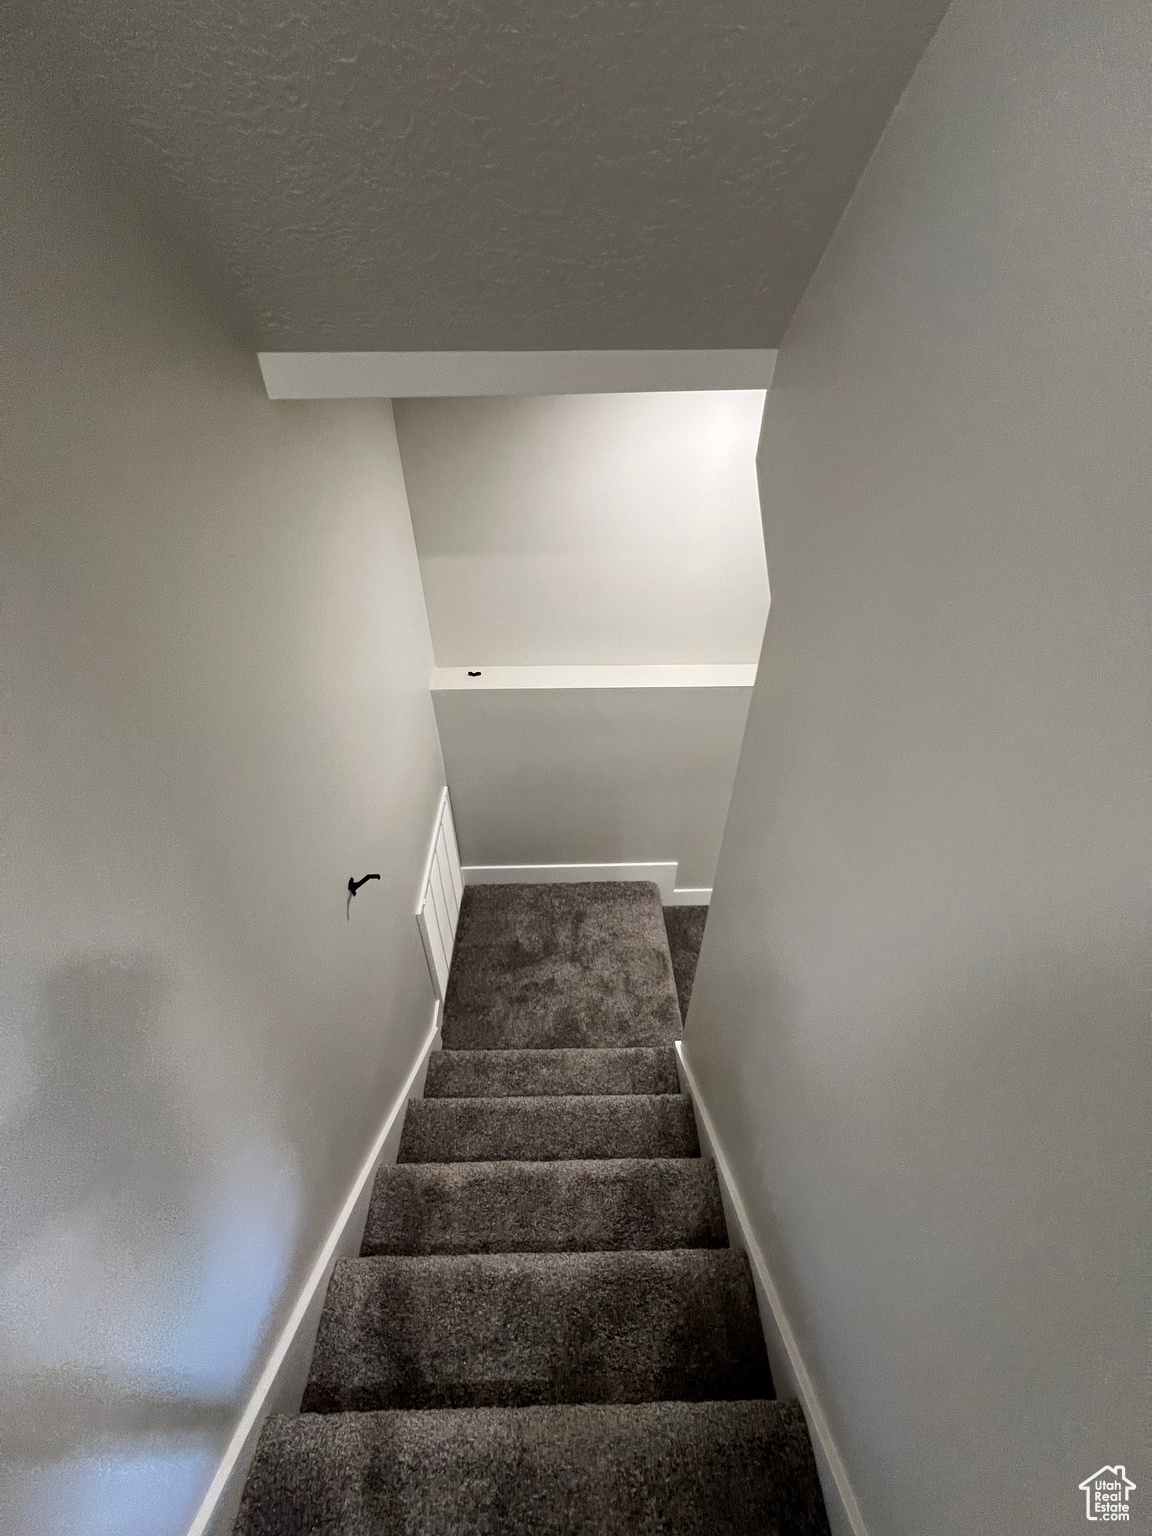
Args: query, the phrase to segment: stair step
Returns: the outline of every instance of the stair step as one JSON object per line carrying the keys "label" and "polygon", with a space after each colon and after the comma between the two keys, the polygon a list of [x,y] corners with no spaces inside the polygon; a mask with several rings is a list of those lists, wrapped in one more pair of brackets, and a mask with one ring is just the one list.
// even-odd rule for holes
{"label": "stair step", "polygon": [[655,885],[636,881],[581,884],[469,886],[464,892],[444,1010],[444,1046],[453,1049],[656,1046],[671,1044],[683,1031],[659,893]]}
{"label": "stair step", "polygon": [[272,1416],[262,1434],[235,1529],[236,1536],[482,1536],[759,1536],[828,1536],[828,1527],[806,1426],[796,1402],[686,1402]]}
{"label": "stair step", "polygon": [[670,1004],[677,1010],[675,1020],[668,1018],[663,1008],[654,1014],[642,1006],[612,1007],[602,1001],[583,1001],[566,993],[549,1000],[546,1011],[542,1004],[539,1012],[523,1007],[500,1009],[493,1006],[478,1020],[465,1020],[445,1007],[444,1048],[457,1050],[656,1048],[671,1045],[684,1032],[677,997],[673,991]]}
{"label": "stair step", "polygon": [[595,1095],[411,1100],[408,1105],[398,1155],[399,1163],[605,1158],[684,1157],[698,1156],[699,1147],[691,1103],[686,1095]]}
{"label": "stair step", "polygon": [[483,1050],[439,1050],[430,1055],[424,1097],[483,1097],[500,1096],[646,1094],[679,1093],[674,1049],[670,1047],[626,1048]]}
{"label": "stair step", "polygon": [[709,1158],[561,1160],[542,1162],[411,1163],[381,1168],[376,1178],[361,1250],[364,1255],[635,1250],[727,1247],[726,1228],[714,1166]]}
{"label": "stair step", "polygon": [[325,1301],[302,1411],[323,1412],[639,1401],[762,1398],[774,1395],[747,1257],[724,1248],[647,1252],[348,1258],[337,1263]]}

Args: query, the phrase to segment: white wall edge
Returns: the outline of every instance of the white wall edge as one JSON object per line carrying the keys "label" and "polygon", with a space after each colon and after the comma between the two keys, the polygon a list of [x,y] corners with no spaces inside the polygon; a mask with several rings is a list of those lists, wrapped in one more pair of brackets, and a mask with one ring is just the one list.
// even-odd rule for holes
{"label": "white wall edge", "polygon": [[432,692],[451,691],[586,689],[752,688],[756,682],[757,662],[724,664],[666,664],[563,666],[510,666],[436,667],[430,684]]}
{"label": "white wall edge", "polygon": [[418,898],[413,909],[416,916],[420,915],[431,873],[432,867],[436,852],[436,838],[444,812],[445,804],[449,798],[448,787],[444,786],[438,799],[436,812],[434,816],[428,850],[420,881]]}
{"label": "white wall edge", "polygon": [[677,888],[672,891],[671,895],[664,904],[670,906],[709,906],[713,888]]}
{"label": "white wall edge", "polygon": [[811,1436],[827,1510],[832,1536],[869,1536],[844,1465],[772,1274],[757,1240],[736,1182],[680,1040],[675,1045],[680,1086],[692,1101],[703,1152],[715,1161],[731,1246],[747,1254],[752,1271],[769,1359],[778,1396],[794,1395],[801,1403]]}
{"label": "white wall edge", "polygon": [[465,886],[484,884],[520,884],[580,883],[608,881],[651,881],[659,886],[662,903],[667,904],[673,896],[678,863],[672,862],[534,865],[464,866],[463,873]]}
{"label": "white wall edge", "polygon": [[649,351],[618,350],[521,352],[509,351],[451,352],[259,352],[258,357],[269,399],[384,398],[509,395],[545,395],[679,391],[765,389],[771,386],[777,354],[775,349],[715,349],[711,350]]}
{"label": "white wall edge", "polygon": [[291,1312],[256,1383],[212,1481],[189,1528],[188,1536],[230,1536],[251,1462],[264,1421],[271,1412],[298,1412],[315,1344],[315,1337],[327,1287],[338,1257],[358,1254],[377,1168],[395,1161],[408,1100],[421,1096],[430,1053],[439,1046],[440,1002],[434,1004],[431,1024],[412,1067],[393,1102]]}

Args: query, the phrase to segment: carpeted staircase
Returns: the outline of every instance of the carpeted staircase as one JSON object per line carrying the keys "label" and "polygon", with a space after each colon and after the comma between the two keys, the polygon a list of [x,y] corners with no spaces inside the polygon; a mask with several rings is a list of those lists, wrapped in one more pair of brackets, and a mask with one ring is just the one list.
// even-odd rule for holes
{"label": "carpeted staircase", "polygon": [[444,1014],[443,1050],[431,1056],[424,1097],[409,1104],[397,1165],[378,1174],[360,1257],[338,1263],[328,1291],[301,1415],[268,1420],[245,1489],[236,1536],[827,1536],[827,1523],[806,1427],[797,1404],[775,1401],[747,1260],[728,1248],[715,1170],[701,1158],[690,1101],[679,1093],[672,1043],[682,1027],[661,908],[655,886],[624,884],[470,887],[465,893]]}

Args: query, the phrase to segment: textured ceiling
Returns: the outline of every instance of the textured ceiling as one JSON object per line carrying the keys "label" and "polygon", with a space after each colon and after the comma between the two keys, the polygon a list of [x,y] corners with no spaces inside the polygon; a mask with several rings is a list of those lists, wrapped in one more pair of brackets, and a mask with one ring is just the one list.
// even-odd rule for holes
{"label": "textured ceiling", "polygon": [[776,344],[899,95],[945,8],[946,0],[449,0],[422,4],[344,0],[55,0],[30,7],[37,69],[77,103],[94,144],[116,164],[157,227],[212,275],[250,341],[268,349],[504,349],[762,347]]}

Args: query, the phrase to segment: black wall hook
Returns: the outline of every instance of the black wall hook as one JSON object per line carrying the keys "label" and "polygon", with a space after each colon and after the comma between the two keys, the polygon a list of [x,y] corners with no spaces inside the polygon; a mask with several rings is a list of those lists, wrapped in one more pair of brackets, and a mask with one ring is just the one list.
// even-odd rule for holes
{"label": "black wall hook", "polygon": [[372,880],[379,880],[381,877],[379,873],[370,873],[358,880],[350,877],[348,882],[347,889],[346,917],[350,917],[350,906],[353,898],[361,886]]}

